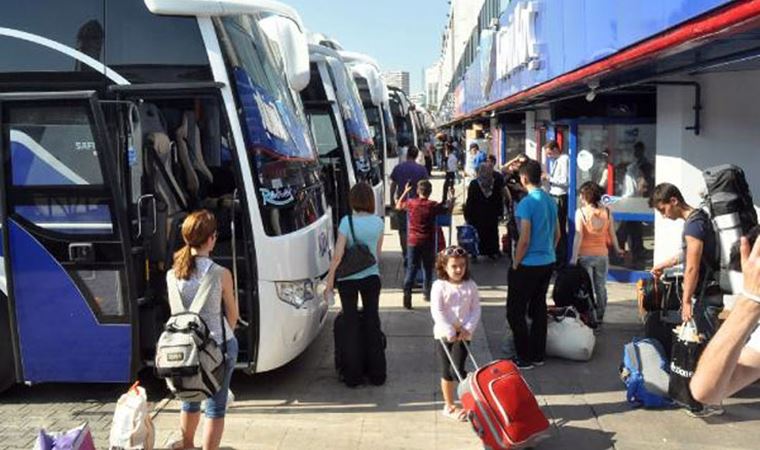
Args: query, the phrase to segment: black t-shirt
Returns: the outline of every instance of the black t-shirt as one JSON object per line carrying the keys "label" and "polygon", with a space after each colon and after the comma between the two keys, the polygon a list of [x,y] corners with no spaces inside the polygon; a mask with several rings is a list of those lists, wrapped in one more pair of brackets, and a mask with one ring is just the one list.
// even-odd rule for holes
{"label": "black t-shirt", "polygon": [[686,220],[684,224],[682,236],[682,247],[684,259],[684,264],[686,259],[686,235],[703,241],[703,248],[702,257],[700,262],[699,275],[695,296],[699,297],[702,289],[702,285],[707,276],[708,266],[712,268],[713,273],[709,280],[716,280],[714,272],[718,269],[717,262],[715,234],[713,229],[711,220],[705,212],[700,209],[695,209]]}

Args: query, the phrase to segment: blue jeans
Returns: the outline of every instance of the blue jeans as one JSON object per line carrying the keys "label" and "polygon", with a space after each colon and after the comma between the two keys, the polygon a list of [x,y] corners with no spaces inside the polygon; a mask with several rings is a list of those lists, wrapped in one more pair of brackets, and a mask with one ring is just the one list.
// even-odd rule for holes
{"label": "blue jeans", "polygon": [[423,292],[426,299],[430,299],[430,294],[433,281],[433,270],[435,262],[435,254],[434,241],[430,240],[419,245],[408,246],[407,263],[403,290],[405,295],[411,295],[418,271],[421,268],[423,272]]}
{"label": "blue jeans", "polygon": [[[219,391],[211,397],[206,400],[205,411],[205,416],[209,419],[216,419],[225,417],[229,389],[231,380],[238,354],[238,343],[236,338],[234,337],[226,341],[227,353],[225,361],[226,365],[225,377],[222,385]],[[189,413],[195,413],[201,411],[201,402],[182,402],[181,411]]]}
{"label": "blue jeans", "polygon": [[592,282],[597,306],[597,316],[601,321],[605,312],[608,298],[606,284],[608,272],[609,261],[608,256],[579,256],[577,263],[587,271]]}

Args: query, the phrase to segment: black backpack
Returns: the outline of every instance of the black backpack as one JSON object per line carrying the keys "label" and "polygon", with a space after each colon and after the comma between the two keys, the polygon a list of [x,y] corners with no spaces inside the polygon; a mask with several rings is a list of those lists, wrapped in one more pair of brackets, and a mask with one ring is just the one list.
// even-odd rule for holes
{"label": "black backpack", "polygon": [[730,293],[737,292],[742,289],[738,278],[730,276],[732,247],[737,247],[740,236],[748,235],[751,229],[758,225],[758,221],[751,193],[744,172],[740,167],[730,164],[726,164],[704,169],[703,174],[707,189],[704,199],[704,209],[709,213],[715,234],[715,261],[708,261],[710,265],[716,269],[721,288],[725,292]]}
{"label": "black backpack", "polygon": [[589,316],[590,326],[595,327],[597,322],[596,313],[596,303],[594,295],[592,282],[586,270],[578,265],[568,265],[557,272],[552,295],[555,305],[559,307],[574,306],[578,312]]}

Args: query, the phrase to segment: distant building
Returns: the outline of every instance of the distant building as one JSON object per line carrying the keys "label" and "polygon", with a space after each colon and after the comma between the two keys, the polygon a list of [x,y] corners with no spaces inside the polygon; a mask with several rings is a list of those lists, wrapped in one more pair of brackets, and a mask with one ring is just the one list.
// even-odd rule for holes
{"label": "distant building", "polygon": [[384,73],[384,78],[386,82],[389,86],[393,86],[402,89],[409,96],[410,90],[410,76],[409,72],[403,71],[389,71]]}

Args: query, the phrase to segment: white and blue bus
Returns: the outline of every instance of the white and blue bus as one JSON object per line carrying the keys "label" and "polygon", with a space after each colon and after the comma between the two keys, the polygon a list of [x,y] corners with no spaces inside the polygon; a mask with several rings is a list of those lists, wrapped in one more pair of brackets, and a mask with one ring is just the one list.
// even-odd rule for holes
{"label": "white and blue bus", "polygon": [[[319,292],[332,255],[332,220],[320,176],[320,165],[297,92],[309,83],[308,49],[300,18],[291,8],[270,0],[74,0],[70,2],[6,0],[0,20],[0,229],[0,389],[19,382],[127,382],[152,361],[157,338],[169,313],[164,279],[174,253],[183,243],[178,228],[189,211],[203,207],[215,212],[219,225],[215,259],[233,271],[242,320],[236,332],[241,345],[238,367],[254,373],[271,370],[294,359],[315,339],[325,320],[328,306]],[[266,36],[261,27],[274,24],[290,36],[279,43]]]}
{"label": "white and blue bus", "polygon": [[335,50],[319,44],[309,44],[309,54],[311,65],[310,83],[307,88],[301,91],[301,96],[322,163],[328,202],[334,206],[334,223],[349,212],[348,199],[348,192],[355,183],[364,181],[371,185],[375,194],[375,213],[384,217],[384,186],[381,161],[376,148],[357,87],[344,62]]}
{"label": "white and blue bus", "polygon": [[[386,187],[390,185],[389,175],[398,163],[398,141],[395,126],[390,111],[389,91],[383,79],[379,66],[376,61],[369,56],[353,52],[339,51],[340,56],[349,67],[361,97],[368,123],[373,132],[375,144],[382,156],[382,172],[384,176],[384,182]],[[390,205],[390,189],[385,189],[386,210]]]}

